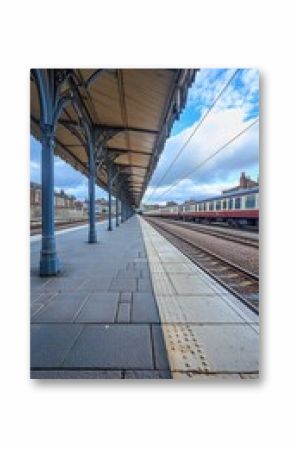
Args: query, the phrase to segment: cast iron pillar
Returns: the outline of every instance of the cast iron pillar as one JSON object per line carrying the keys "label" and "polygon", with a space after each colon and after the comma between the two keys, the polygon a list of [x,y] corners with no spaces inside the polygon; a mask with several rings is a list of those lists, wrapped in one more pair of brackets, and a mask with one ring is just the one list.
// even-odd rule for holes
{"label": "cast iron pillar", "polygon": [[95,178],[96,174],[94,150],[93,141],[90,141],[89,144],[89,224],[88,243],[96,243],[97,241],[95,221]]}
{"label": "cast iron pillar", "polygon": [[125,219],[127,222],[128,216],[128,205],[126,201],[125,206]]}
{"label": "cast iron pillar", "polygon": [[42,216],[42,245],[40,259],[40,276],[47,276],[56,275],[60,270],[60,263],[56,251],[56,247],[54,231],[54,129],[52,125],[45,124],[41,126],[42,136]]}
{"label": "cast iron pillar", "polygon": [[112,167],[110,162],[107,168],[108,180],[108,231],[112,231]]}
{"label": "cast iron pillar", "polygon": [[121,222],[124,223],[125,219],[125,204],[124,200],[122,200],[121,205]]}
{"label": "cast iron pillar", "polygon": [[119,225],[119,200],[117,196],[116,197],[116,214],[115,218],[116,222],[116,227],[120,226]]}

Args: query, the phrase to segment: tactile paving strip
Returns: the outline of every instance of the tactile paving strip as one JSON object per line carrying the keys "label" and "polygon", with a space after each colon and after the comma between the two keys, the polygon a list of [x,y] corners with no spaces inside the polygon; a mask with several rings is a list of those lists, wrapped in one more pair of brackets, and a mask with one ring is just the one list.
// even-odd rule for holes
{"label": "tactile paving strip", "polygon": [[192,371],[206,373],[210,373],[210,364],[206,357],[206,356],[200,343],[197,336],[189,325],[173,325],[163,325],[164,336],[168,351],[169,362],[174,376],[174,371]]}
{"label": "tactile paving strip", "polygon": [[[197,336],[193,331],[192,326],[185,324],[162,324],[162,327],[170,365],[173,376],[175,372],[192,371],[206,373],[210,373],[210,365],[206,357],[201,344]],[[145,244],[148,252],[154,260],[154,270],[151,274],[152,276],[153,286],[157,300],[162,323],[170,322],[174,321],[184,323],[186,318],[176,299],[175,292],[167,274],[163,268],[157,253],[146,233],[144,233]],[[148,225],[144,222],[144,226]]]}

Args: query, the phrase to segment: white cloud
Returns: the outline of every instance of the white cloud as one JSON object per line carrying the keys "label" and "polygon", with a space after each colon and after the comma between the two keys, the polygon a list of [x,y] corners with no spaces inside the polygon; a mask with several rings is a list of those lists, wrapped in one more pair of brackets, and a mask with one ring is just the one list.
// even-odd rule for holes
{"label": "white cloud", "polygon": [[[246,118],[258,101],[259,85],[259,71],[256,69],[241,69],[235,76],[216,104],[214,110],[222,110],[228,108],[241,108]],[[237,69],[228,70],[219,72],[212,69],[203,69],[197,74],[195,82],[189,92],[189,105],[198,106],[202,114],[206,111]]]}
{"label": "white cloud", "polygon": [[40,168],[40,164],[38,162],[31,160],[30,163],[30,169],[33,170],[39,170]]}
{"label": "white cloud", "polygon": [[[150,198],[150,202],[158,202],[159,198],[168,188],[212,154],[220,147],[255,120],[244,121],[244,108],[239,108],[213,111],[189,143],[180,157],[162,181],[158,187],[159,182],[179,150],[191,134],[195,125],[168,139],[165,149],[144,198],[144,202]],[[246,171],[258,165],[259,143],[259,128],[257,124],[253,127],[206,164],[200,169],[194,173],[189,175],[160,200],[169,199],[185,199],[193,196],[197,197],[215,194],[223,188],[228,187],[237,181],[239,171]]]}

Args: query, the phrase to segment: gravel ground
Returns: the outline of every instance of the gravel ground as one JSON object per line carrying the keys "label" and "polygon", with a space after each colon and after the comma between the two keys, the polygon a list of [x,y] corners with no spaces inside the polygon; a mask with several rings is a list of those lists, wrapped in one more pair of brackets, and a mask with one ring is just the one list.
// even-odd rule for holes
{"label": "gravel ground", "polygon": [[[184,222],[180,220],[176,223],[183,224],[193,229],[195,228],[203,230],[209,232],[218,232],[218,233],[227,235],[231,236],[240,237],[257,241],[259,240],[259,234],[256,232],[247,231],[240,229],[235,229],[210,225],[205,225],[188,222]],[[174,224],[174,222],[175,221],[166,219],[167,220],[163,220],[165,224],[166,223],[170,223]]]}
{"label": "gravel ground", "polygon": [[[181,236],[191,239],[192,243],[195,243],[200,246],[240,266],[245,269],[254,273],[259,274],[259,249],[239,243],[226,240],[213,236],[207,234],[203,234],[193,230],[184,228],[173,224],[162,221],[160,222],[167,226],[171,231],[175,231]],[[157,224],[158,220],[154,220]]]}

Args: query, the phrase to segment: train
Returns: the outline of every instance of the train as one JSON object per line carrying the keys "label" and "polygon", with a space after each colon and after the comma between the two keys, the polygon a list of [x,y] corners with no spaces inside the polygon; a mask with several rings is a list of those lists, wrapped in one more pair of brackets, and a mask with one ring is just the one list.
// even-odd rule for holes
{"label": "train", "polygon": [[259,228],[259,187],[251,187],[253,188],[241,189],[224,193],[218,196],[193,202],[186,205],[166,206],[161,208],[143,212],[146,216],[169,218],[200,223],[209,224],[215,222],[226,223],[232,227],[253,226]]}

